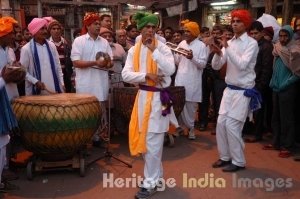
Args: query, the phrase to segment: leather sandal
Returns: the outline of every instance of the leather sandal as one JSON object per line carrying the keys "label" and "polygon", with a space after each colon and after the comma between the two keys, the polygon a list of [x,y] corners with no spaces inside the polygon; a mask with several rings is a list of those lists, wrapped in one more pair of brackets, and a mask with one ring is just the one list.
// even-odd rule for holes
{"label": "leather sandal", "polygon": [[267,144],[269,145],[264,145],[262,149],[265,150],[279,150],[279,149],[275,147],[271,144]]}
{"label": "leather sandal", "polygon": [[292,156],[290,155],[292,155],[290,151],[284,149],[283,151],[282,149],[278,155],[279,157],[284,158],[288,158]]}

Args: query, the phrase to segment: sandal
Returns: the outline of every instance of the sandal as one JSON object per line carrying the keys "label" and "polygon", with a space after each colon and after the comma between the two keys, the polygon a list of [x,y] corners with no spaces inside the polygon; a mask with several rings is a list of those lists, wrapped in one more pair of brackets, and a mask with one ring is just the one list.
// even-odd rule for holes
{"label": "sandal", "polygon": [[278,155],[279,157],[283,158],[287,158],[291,157],[291,152],[287,150],[284,149],[283,151],[282,149]]}
{"label": "sandal", "polygon": [[271,144],[267,144],[269,145],[264,145],[262,149],[265,150],[277,150],[279,149],[275,147]]}
{"label": "sandal", "polygon": [[300,155],[295,155],[294,158],[295,161],[300,161]]}

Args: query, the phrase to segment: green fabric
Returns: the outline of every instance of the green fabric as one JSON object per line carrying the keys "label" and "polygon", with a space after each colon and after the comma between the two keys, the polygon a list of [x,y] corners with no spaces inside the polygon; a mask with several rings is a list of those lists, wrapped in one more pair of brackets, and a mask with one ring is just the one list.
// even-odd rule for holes
{"label": "green fabric", "polygon": [[30,122],[29,123],[27,119],[25,120],[20,119],[19,121],[19,125],[24,132],[35,132],[33,131],[40,133],[49,133],[63,131],[68,131],[72,132],[73,130],[80,129],[85,129],[94,128],[97,126],[99,117],[86,117],[88,118],[76,119],[54,119],[50,120],[44,119],[34,119]]}
{"label": "green fabric", "polygon": [[150,23],[154,25],[158,26],[159,22],[159,21],[158,17],[154,14],[148,13],[143,13],[139,12],[134,15],[134,19],[137,23],[137,29],[140,30],[145,26]]}
{"label": "green fabric", "polygon": [[279,57],[277,58],[276,59],[274,65],[272,78],[270,82],[270,87],[274,90],[272,91],[278,92],[282,91],[286,89],[292,84],[298,80],[300,79],[298,76],[292,74],[292,73],[284,64],[281,58]]}

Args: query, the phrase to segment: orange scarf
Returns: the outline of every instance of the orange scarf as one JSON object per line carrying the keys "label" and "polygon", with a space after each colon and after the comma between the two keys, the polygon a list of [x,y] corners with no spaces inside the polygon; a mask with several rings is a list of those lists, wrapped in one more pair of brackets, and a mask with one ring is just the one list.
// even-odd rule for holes
{"label": "orange scarf", "polygon": [[[148,129],[148,124],[151,111],[151,104],[153,97],[153,92],[147,92],[147,96],[146,103],[144,109],[144,115],[142,119],[142,126],[140,130],[139,128],[138,111],[138,105],[139,91],[136,96],[131,116],[131,118],[129,126],[129,146],[131,155],[136,156],[140,154],[141,153],[146,153],[147,149],[146,144],[146,137]],[[140,66],[139,67],[140,61],[140,54],[142,42],[142,38],[135,46],[133,57],[133,62],[134,70],[135,72],[139,72]],[[152,53],[148,48],[147,57],[147,73],[157,74],[157,66],[156,62],[152,59]],[[148,82],[146,82],[148,86],[155,86],[155,83],[151,80],[145,80]],[[155,42],[156,47],[157,45],[157,41],[156,39],[152,41]]]}

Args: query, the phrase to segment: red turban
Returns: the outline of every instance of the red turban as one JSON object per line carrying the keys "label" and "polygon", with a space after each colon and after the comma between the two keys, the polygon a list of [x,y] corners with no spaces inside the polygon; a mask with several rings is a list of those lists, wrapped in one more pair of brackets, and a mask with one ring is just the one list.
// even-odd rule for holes
{"label": "red turban", "polygon": [[243,23],[247,29],[249,28],[253,20],[251,15],[249,11],[248,10],[240,9],[236,9],[231,12],[231,19],[233,19],[235,17],[239,18]]}
{"label": "red turban", "polygon": [[94,22],[98,20],[100,21],[100,17],[98,13],[86,13],[85,17],[84,15],[83,23],[83,27],[81,31],[81,35],[86,34],[87,32],[87,26],[91,25]]}

